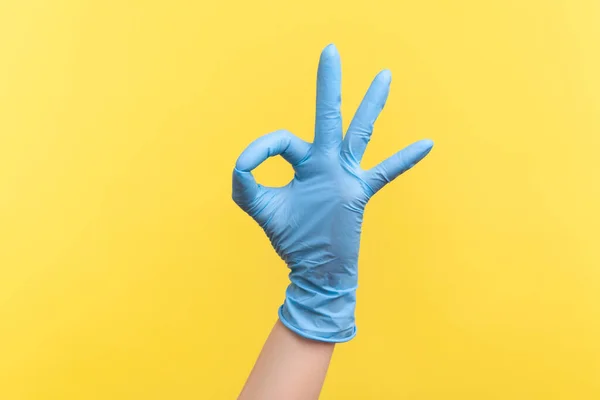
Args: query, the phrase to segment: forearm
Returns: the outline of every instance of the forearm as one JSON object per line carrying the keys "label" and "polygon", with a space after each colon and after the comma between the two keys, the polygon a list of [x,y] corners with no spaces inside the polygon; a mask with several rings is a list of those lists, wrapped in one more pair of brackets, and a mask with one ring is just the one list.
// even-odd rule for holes
{"label": "forearm", "polygon": [[238,400],[269,400],[273,399],[300,400],[318,399],[332,355],[334,348],[334,343],[319,342],[303,338],[289,330],[278,320],[272,330],[240,395]]}

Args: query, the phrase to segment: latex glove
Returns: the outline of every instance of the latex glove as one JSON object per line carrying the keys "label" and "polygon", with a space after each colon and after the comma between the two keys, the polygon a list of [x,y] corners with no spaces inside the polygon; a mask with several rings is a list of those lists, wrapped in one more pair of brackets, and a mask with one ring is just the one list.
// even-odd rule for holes
{"label": "latex glove", "polygon": [[[373,80],[343,139],[340,106],[341,68],[339,54],[332,44],[322,51],[318,69],[315,136],[314,143],[307,143],[289,132],[282,130],[265,135],[248,146],[238,159],[233,174],[233,199],[240,207],[257,221],[266,233],[277,253],[287,264],[291,271],[289,275],[291,282],[287,289],[284,303],[279,310],[280,321],[291,330],[306,338],[328,342],[345,342],[356,336],[355,311],[359,246],[363,213],[368,200],[385,185],[420,161],[432,148],[433,142],[429,140],[419,141],[397,153],[370,170],[361,169],[360,162],[370,139],[374,123],[387,99],[391,78],[390,71],[383,70]],[[293,180],[284,187],[268,187],[257,184],[250,172],[268,158],[279,154],[293,166],[295,173]]]}

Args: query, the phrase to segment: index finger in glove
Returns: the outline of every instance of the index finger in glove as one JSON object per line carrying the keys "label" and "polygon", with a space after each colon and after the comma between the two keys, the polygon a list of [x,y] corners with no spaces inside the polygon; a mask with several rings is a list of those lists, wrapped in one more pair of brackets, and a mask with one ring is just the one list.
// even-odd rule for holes
{"label": "index finger in glove", "polygon": [[293,166],[301,162],[306,156],[310,148],[310,144],[302,140],[286,130],[279,130],[263,136],[251,143],[242,153],[239,157],[236,163],[233,174],[233,198],[236,203],[241,206],[255,198],[259,192],[260,188],[253,176],[251,171],[257,167],[268,158],[276,155],[280,155]]}

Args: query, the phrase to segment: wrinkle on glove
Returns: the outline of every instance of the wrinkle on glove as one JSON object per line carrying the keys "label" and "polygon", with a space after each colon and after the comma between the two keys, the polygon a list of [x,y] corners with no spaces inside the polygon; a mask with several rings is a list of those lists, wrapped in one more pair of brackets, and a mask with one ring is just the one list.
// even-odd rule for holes
{"label": "wrinkle on glove", "polygon": [[[358,258],[363,213],[368,200],[385,185],[410,168],[428,154],[434,144],[429,140],[422,140],[397,153],[370,170],[361,170],[360,163],[372,133],[374,124],[386,101],[391,80],[390,71],[383,71],[376,76],[354,117],[347,132],[343,138],[340,104],[341,71],[339,53],[331,44],[322,51],[317,77],[317,99],[314,143],[307,143],[286,130],[275,131],[256,140],[239,157],[233,172],[233,200],[262,227],[277,253],[290,268],[290,284],[287,289],[285,301],[279,310],[279,318],[285,326],[303,337],[324,342],[346,342],[356,335],[355,317],[356,293],[358,278]],[[256,183],[251,171],[268,158],[280,154],[296,171],[293,180],[284,187],[267,187]]]}

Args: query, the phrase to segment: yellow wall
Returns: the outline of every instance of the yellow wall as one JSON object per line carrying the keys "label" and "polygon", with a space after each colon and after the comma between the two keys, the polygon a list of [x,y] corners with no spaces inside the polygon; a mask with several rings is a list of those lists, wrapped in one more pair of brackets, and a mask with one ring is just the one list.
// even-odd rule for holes
{"label": "yellow wall", "polygon": [[[346,125],[375,73],[386,67],[394,73],[391,95],[364,160],[368,167],[414,140],[431,136],[437,144],[427,160],[375,197],[367,209],[361,253],[357,339],[337,348],[322,399],[556,399],[583,400],[600,398],[600,153],[600,4],[597,0],[461,1],[273,1],[31,1],[0,1],[0,399],[234,399],[274,321],[285,290],[288,274],[257,225],[234,205],[230,197],[230,173],[237,155],[254,137],[284,127],[311,141],[316,69],[320,49],[330,42],[336,43],[343,59],[343,111]],[[292,174],[282,161],[272,160],[257,173],[265,183],[284,183]]]}

